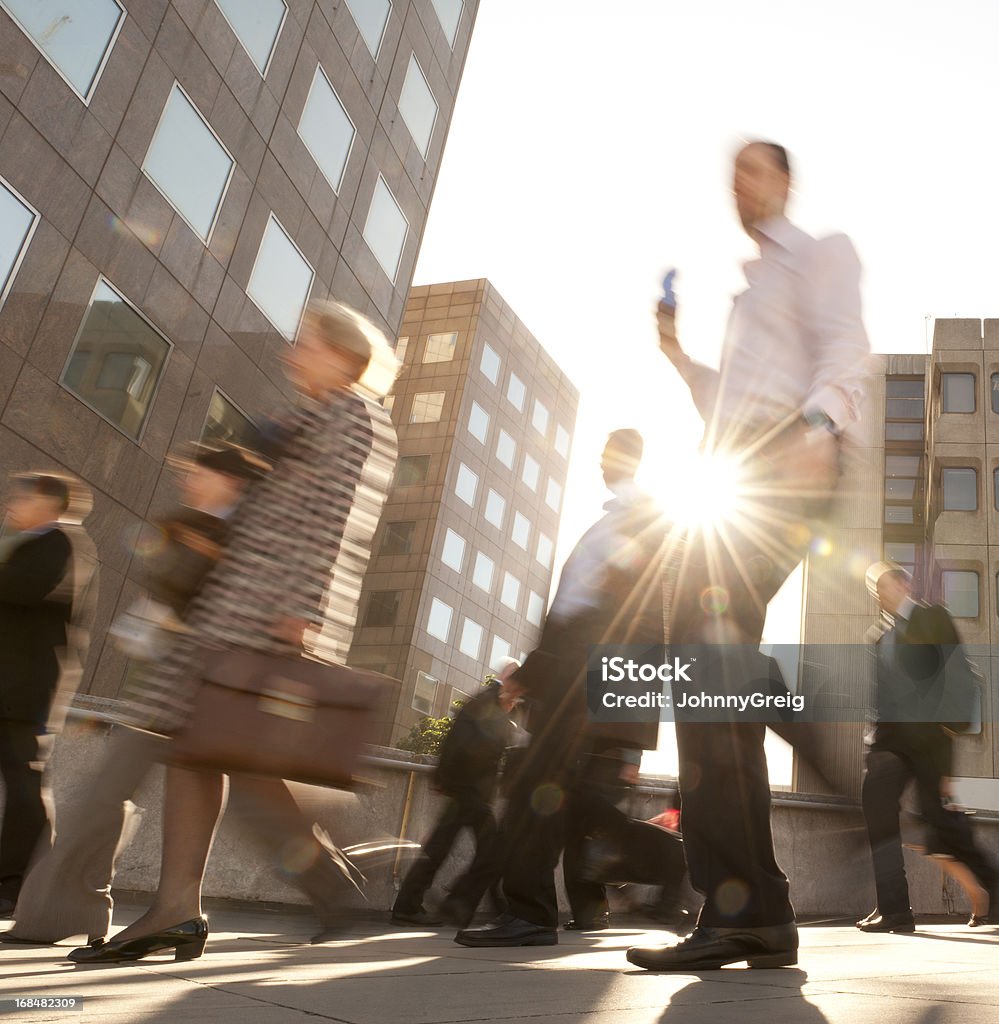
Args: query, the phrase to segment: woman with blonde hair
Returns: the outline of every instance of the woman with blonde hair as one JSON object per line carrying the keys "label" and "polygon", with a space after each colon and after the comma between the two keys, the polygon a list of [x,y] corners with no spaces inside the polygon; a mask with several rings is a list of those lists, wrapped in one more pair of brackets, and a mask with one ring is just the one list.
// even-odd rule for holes
{"label": "woman with blonde hair", "polygon": [[[193,705],[206,658],[220,651],[240,649],[281,656],[346,652],[372,538],[393,472],[397,446],[390,419],[375,397],[390,388],[397,364],[380,331],[359,313],[340,303],[314,301],[308,306],[297,342],[284,356],[287,376],[298,394],[293,411],[278,425],[271,472],[252,487],[234,517],[224,553],[190,606],[183,633],[167,656],[146,675],[135,694],[136,724],[169,737],[185,725]],[[172,949],[177,960],[201,956],[208,934],[208,920],[202,915],[201,890],[206,863],[225,800],[225,778],[221,773],[170,767],[167,771],[160,885],[149,911],[109,942],[96,941],[69,954],[75,962],[131,961]],[[231,793],[251,809],[258,839],[312,901],[325,930],[337,921],[342,894],[352,880],[349,867],[332,845],[321,841],[282,780],[235,775],[230,781]]]}

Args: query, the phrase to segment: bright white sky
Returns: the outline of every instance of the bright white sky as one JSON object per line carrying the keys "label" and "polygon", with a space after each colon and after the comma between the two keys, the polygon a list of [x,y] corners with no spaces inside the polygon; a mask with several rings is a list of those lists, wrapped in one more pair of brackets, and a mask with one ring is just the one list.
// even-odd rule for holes
{"label": "bright white sky", "polygon": [[[729,189],[731,157],[743,137],[778,140],[791,151],[796,181],[790,216],[811,232],[846,231],[865,264],[866,323],[875,351],[926,351],[928,316],[996,316],[991,300],[999,268],[999,203],[995,202],[999,133],[990,129],[999,5],[995,0],[810,0],[699,0],[683,4],[660,0],[482,0],[414,283],[487,277],[582,392],[559,541],[559,564],[606,500],[598,470],[599,451],[610,429],[636,426],[647,438],[643,483],[666,498],[683,485],[675,466],[695,449],[701,425],[681,383],[658,351],[651,312],[665,268],[678,266],[679,333],[686,349],[704,362],[716,362],[732,294],[744,287],[740,262],[754,253],[734,216]],[[791,615],[785,615],[773,639],[797,639]],[[775,782],[787,774],[774,763]]]}

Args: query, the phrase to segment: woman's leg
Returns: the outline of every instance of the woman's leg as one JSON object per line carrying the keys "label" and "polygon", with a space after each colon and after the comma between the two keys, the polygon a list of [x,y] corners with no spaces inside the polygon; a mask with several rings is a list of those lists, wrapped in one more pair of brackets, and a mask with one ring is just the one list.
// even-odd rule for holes
{"label": "woman's leg", "polygon": [[157,932],[201,915],[201,889],[208,857],[224,805],[225,791],[225,777],[219,773],[195,771],[168,766],[166,771],[161,871],[159,886],[152,906],[144,915],[123,931],[115,935],[115,940],[129,939]]}

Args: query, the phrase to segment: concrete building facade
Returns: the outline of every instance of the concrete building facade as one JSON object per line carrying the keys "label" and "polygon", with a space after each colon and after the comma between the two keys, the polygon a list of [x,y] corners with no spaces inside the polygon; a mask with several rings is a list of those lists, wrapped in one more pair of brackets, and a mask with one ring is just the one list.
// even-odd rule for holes
{"label": "concrete building facade", "polygon": [[0,0],[0,473],[29,468],[66,469],[93,487],[96,508],[88,521],[103,562],[100,618],[85,690],[112,697],[120,688],[125,662],[104,640],[107,624],[136,594],[130,538],[172,500],[163,458],[178,444],[205,435],[238,438],[248,421],[277,411],[288,392],[279,359],[296,337],[303,308],[310,297],[346,300],[397,336],[475,18],[477,0],[76,0],[63,4]]}
{"label": "concrete building facade", "polygon": [[487,280],[471,280],[412,288],[397,351],[404,365],[389,403],[399,438],[399,465],[368,567],[350,662],[380,670],[403,681],[393,739],[405,734],[424,715],[445,715],[453,701],[475,693],[500,656],[521,657],[535,645],[546,608],[578,399],[578,391]]}
{"label": "concrete building facade", "polygon": [[[999,808],[999,737],[994,726],[999,672],[990,651],[999,637],[999,320],[936,319],[931,353],[876,356],[866,399],[863,421],[848,439],[845,482],[827,533],[810,557],[806,577],[803,639],[806,644],[843,644],[845,663],[830,697],[841,706],[864,707],[873,689],[873,660],[862,655],[878,615],[876,602],[865,592],[864,573],[869,563],[884,556],[905,565],[914,575],[917,592],[949,607],[982,675],[981,726],[955,743],[955,771],[961,799],[976,807]],[[865,727],[860,723],[828,727],[829,754],[841,777],[858,793]],[[795,763],[795,789],[818,789],[804,764]],[[807,665],[799,682],[806,692],[817,693],[819,680],[809,677]]]}

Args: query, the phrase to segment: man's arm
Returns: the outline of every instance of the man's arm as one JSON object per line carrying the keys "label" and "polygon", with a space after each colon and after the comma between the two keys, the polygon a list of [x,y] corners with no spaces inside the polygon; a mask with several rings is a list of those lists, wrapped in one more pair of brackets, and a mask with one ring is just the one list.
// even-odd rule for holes
{"label": "man's arm", "polygon": [[694,404],[705,423],[708,423],[713,415],[717,399],[720,377],[719,371],[710,368],[691,359],[683,350],[678,341],[675,330],[675,309],[660,302],[657,308],[657,323],[661,350],[672,363],[689,388]]}
{"label": "man's arm", "polygon": [[846,235],[835,235],[815,242],[808,268],[809,292],[805,315],[813,347],[813,373],[808,395],[803,406],[805,414],[821,413],[828,417],[837,431],[859,418],[859,405],[870,347],[862,319],[860,286],[861,266],[855,249]]}
{"label": "man's arm", "polygon": [[0,602],[23,606],[37,605],[44,601],[58,585],[66,573],[71,553],[70,542],[62,531],[55,529],[19,545],[0,566]]}

